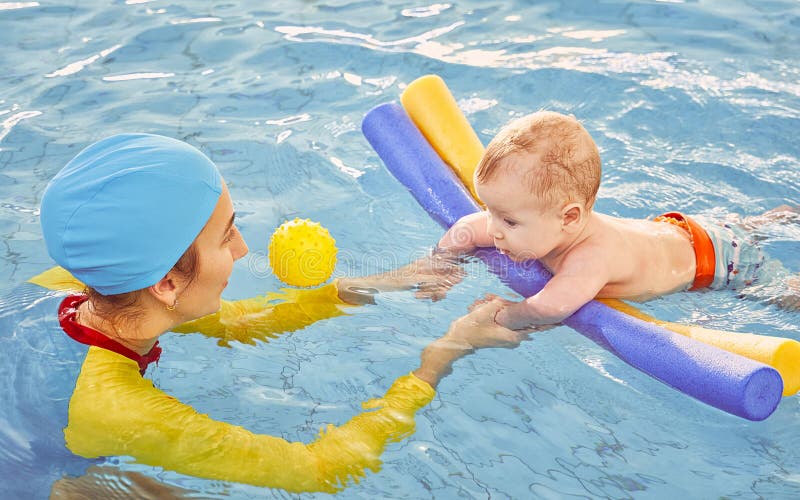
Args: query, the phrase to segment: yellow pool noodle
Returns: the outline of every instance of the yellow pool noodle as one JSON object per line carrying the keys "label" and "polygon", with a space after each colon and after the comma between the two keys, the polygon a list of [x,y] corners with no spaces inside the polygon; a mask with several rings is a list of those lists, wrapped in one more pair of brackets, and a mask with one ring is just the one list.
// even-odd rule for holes
{"label": "yellow pool noodle", "polygon": [[438,75],[427,75],[417,79],[408,86],[401,95],[401,104],[425,137],[445,162],[449,164],[481,206],[484,206],[480,201],[474,188],[473,175],[484,153],[483,145],[457,103],[444,81]]}
{"label": "yellow pool noodle", "polygon": [[[402,105],[412,120],[443,160],[451,166],[477,201],[473,177],[474,171],[484,152],[483,146],[443,80],[437,75],[426,75],[409,84],[401,96]],[[662,321],[643,313],[636,308],[622,301],[614,299],[601,299],[606,305],[632,316],[655,324],[674,332],[771,366],[781,374],[784,384],[783,396],[790,396],[800,391],[800,342],[791,339],[746,333],[730,332]]]}
{"label": "yellow pool noodle", "polygon": [[800,390],[800,342],[787,338],[717,330],[690,325],[686,325],[663,321],[648,315],[627,303],[616,299],[596,299],[608,306],[641,320],[653,323],[674,332],[763,363],[772,366],[780,373],[784,383],[783,396],[792,396]]}

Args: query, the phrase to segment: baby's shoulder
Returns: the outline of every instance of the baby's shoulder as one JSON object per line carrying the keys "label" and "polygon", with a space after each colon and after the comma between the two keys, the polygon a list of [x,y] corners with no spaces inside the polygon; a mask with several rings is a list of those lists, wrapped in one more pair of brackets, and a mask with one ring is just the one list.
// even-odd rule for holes
{"label": "baby's shoulder", "polygon": [[594,234],[581,240],[566,251],[563,255],[560,266],[561,270],[593,268],[602,267],[611,262],[614,257],[614,250],[610,239],[600,235]]}
{"label": "baby's shoulder", "polygon": [[628,243],[631,239],[630,231],[625,224],[617,221],[624,221],[620,219],[614,220],[613,218],[588,229],[584,237],[580,239],[564,253],[562,261],[568,267],[590,265],[603,267],[611,265],[619,259],[624,257],[628,250],[630,250]]}

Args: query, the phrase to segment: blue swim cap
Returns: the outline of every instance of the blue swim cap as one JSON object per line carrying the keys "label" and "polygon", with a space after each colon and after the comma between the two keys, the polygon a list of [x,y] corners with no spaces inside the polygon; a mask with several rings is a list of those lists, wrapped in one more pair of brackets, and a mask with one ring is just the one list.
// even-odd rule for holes
{"label": "blue swim cap", "polygon": [[104,295],[124,293],[151,286],[165,276],[196,238],[212,214],[222,191],[222,178],[214,163],[197,149],[183,142],[162,136],[146,134],[121,134],[104,139],[87,147],[65,166],[48,184],[41,202],[41,226],[49,254],[59,264],[83,282]]}

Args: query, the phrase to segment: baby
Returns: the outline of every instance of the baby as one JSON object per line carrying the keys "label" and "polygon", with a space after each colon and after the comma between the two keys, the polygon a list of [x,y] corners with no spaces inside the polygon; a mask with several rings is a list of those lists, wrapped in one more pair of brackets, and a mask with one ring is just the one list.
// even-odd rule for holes
{"label": "baby", "polygon": [[601,177],[601,163],[597,147],[590,135],[574,117],[542,111],[511,121],[490,143],[475,173],[475,188],[487,210],[461,218],[440,240],[439,248],[454,253],[466,253],[477,247],[495,247],[515,261],[538,259],[554,276],[540,292],[518,303],[508,301],[495,317],[496,323],[511,329],[558,323],[595,297],[643,300],[677,291],[707,288],[739,288],[751,284],[763,273],[768,262],[744,227],[734,224],[702,226],[688,216],[673,212],[648,220],[623,219],[594,212],[593,208]]}

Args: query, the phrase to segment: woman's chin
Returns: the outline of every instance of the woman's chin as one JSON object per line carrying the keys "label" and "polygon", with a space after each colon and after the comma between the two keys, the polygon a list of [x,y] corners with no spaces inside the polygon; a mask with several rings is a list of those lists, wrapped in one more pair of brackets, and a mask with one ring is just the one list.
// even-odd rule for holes
{"label": "woman's chin", "polygon": [[221,297],[214,304],[210,304],[206,307],[204,307],[202,311],[198,311],[199,315],[196,317],[202,317],[217,313],[221,308]]}

